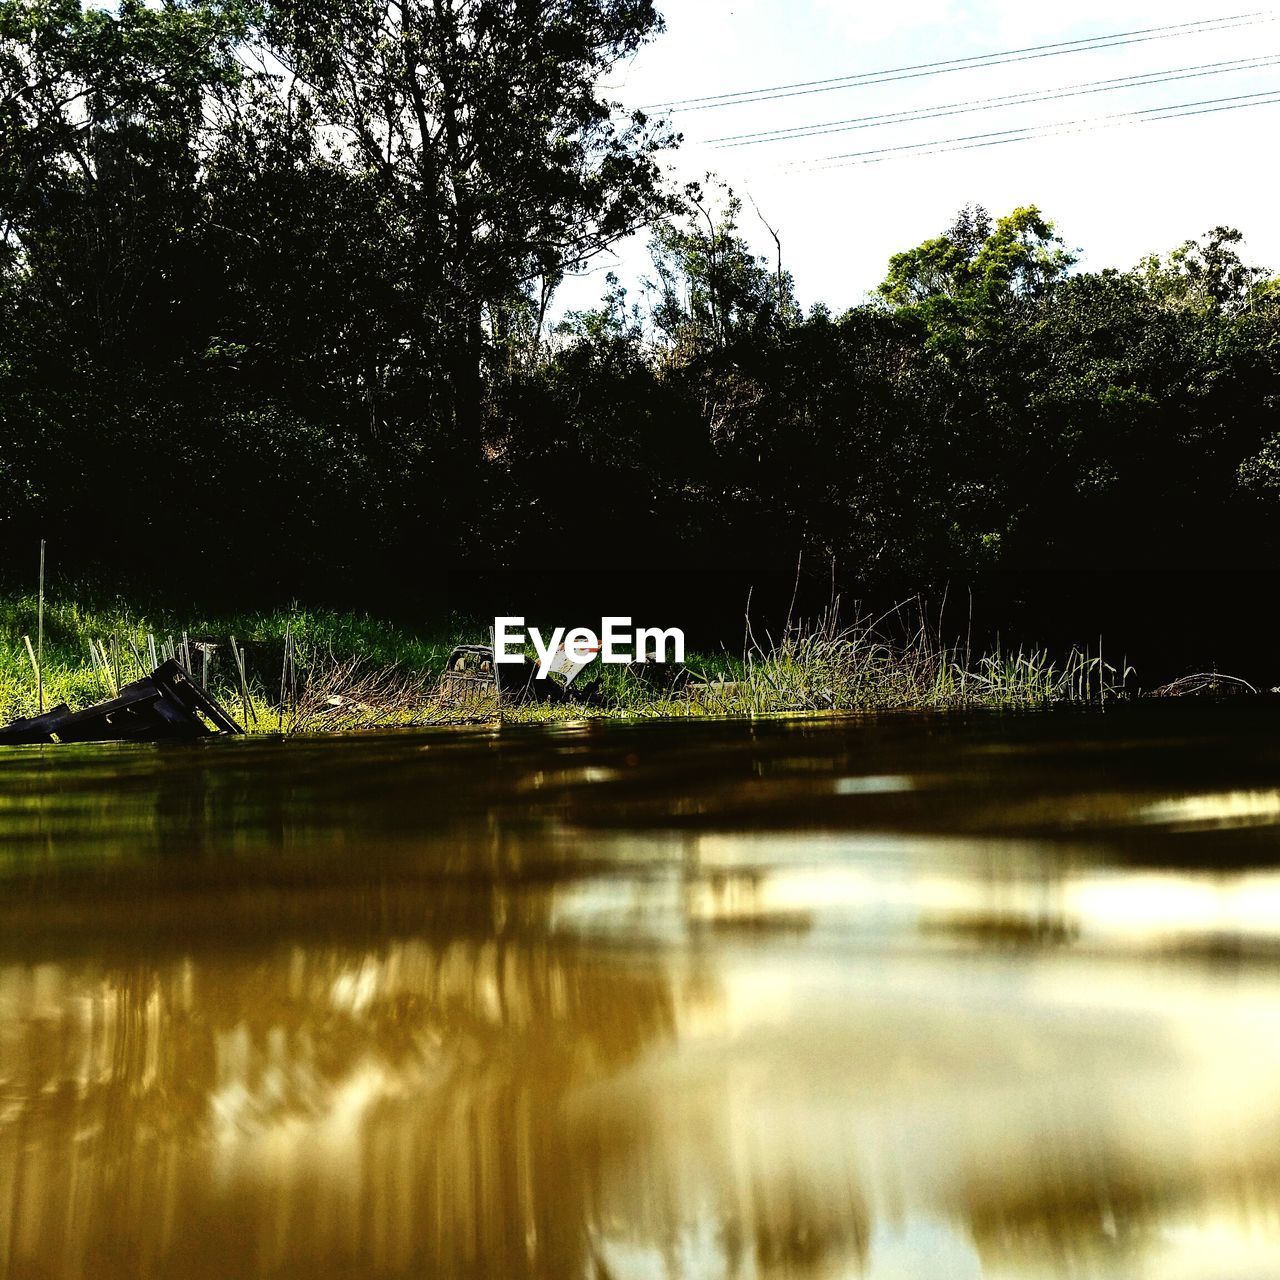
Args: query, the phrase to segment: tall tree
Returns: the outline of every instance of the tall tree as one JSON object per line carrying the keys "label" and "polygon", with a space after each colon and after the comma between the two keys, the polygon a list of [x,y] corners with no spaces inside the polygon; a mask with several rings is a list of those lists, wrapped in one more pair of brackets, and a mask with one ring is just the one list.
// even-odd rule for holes
{"label": "tall tree", "polygon": [[541,305],[558,279],[653,217],[664,205],[655,152],[672,139],[638,112],[625,118],[599,92],[604,75],[662,28],[652,0],[268,0],[261,30],[262,42],[311,95],[319,127],[335,136],[334,155],[373,182],[404,239],[405,271],[415,276],[423,308],[418,322],[444,345],[456,444],[472,462],[481,456],[485,337],[501,326],[503,311],[537,293]]}
{"label": "tall tree", "polygon": [[656,278],[648,283],[654,298],[652,320],[677,357],[686,359],[710,351],[723,350],[745,336],[798,316],[790,273],[771,269],[767,259],[756,254],[740,230],[741,199],[727,186],[716,187],[695,182],[685,187],[678,215],[665,220],[655,229],[650,248]]}
{"label": "tall tree", "polygon": [[[0,0],[0,439],[0,470],[17,502],[0,499],[0,517],[18,536],[45,512],[78,512],[62,536],[106,554],[134,495],[147,493],[153,473],[164,470],[155,447],[158,429],[181,449],[194,433],[171,432],[170,392],[187,379],[188,357],[204,343],[223,265],[209,254],[199,171],[217,128],[218,105],[235,94],[242,75],[236,52],[247,28],[236,0],[124,0],[108,9],[73,0]],[[132,536],[152,510],[144,503]]]}
{"label": "tall tree", "polygon": [[80,5],[76,0],[0,0],[0,250],[9,269],[23,274],[26,300],[41,315],[46,337],[62,334],[74,350],[114,360],[144,358],[150,346],[172,353],[189,313],[186,279],[200,250],[198,170],[209,139],[210,105],[220,93],[231,92],[241,75],[235,49],[246,28],[237,6],[213,0],[167,0],[158,6],[123,0],[114,12]]}

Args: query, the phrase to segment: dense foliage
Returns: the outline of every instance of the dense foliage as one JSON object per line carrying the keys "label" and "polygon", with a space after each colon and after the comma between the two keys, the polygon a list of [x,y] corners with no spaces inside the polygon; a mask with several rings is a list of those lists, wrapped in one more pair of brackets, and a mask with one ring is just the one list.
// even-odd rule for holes
{"label": "dense foliage", "polygon": [[[602,77],[661,28],[651,0],[125,0],[109,11],[66,0],[0,0],[0,553],[26,564],[40,535],[55,542],[61,567],[119,585],[163,582],[172,561],[197,562],[207,584],[361,604],[389,583],[445,565],[793,567],[798,553],[844,582],[901,590],[958,576],[1032,568],[1205,568],[1269,563],[1280,548],[1280,291],[1240,257],[1239,233],[1223,228],[1125,272],[1080,273],[1044,213],[1025,207],[997,220],[971,207],[941,236],[893,257],[877,297],[840,315],[797,308],[782,244],[762,258],[745,241],[734,196],[713,186],[668,190],[657,162],[674,141],[660,123],[622,113],[601,94]],[[615,280],[599,310],[548,323],[561,278],[640,226],[652,237],[653,277],[634,302]]]}

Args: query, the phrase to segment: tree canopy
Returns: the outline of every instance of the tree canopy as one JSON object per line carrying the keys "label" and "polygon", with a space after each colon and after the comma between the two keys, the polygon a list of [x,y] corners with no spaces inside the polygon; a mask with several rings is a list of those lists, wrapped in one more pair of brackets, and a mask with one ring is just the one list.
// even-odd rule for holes
{"label": "tree canopy", "polygon": [[[63,0],[0,0],[0,542],[9,561],[41,535],[56,537],[65,566],[107,582],[162,580],[165,549],[199,550],[206,579],[234,590],[363,601],[403,578],[402,564],[519,567],[551,539],[575,548],[575,564],[608,568],[622,552],[650,566],[789,567],[801,556],[853,589],[892,589],[1050,566],[1204,566],[1274,558],[1280,485],[1280,289],[1225,226],[1125,270],[1084,271],[1047,214],[1030,204],[997,217],[970,205],[941,234],[893,256],[875,296],[842,312],[798,307],[783,235],[714,178],[676,190],[662,173],[668,126],[614,105],[602,87],[610,71],[662,29],[653,0],[126,0],[107,10]],[[636,230],[651,242],[652,271],[638,287],[609,277],[601,307],[553,320],[559,282]]]}

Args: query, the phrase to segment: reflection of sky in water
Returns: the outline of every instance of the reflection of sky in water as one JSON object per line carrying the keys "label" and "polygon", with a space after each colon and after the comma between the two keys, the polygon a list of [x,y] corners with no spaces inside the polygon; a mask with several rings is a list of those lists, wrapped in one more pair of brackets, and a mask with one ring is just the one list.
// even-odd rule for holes
{"label": "reflection of sky in water", "polygon": [[[144,835],[173,858],[134,881],[56,881],[58,824],[28,786],[15,832],[44,831],[45,868],[10,894],[0,957],[0,1275],[91,1277],[739,1277],[1104,1277],[1110,1280],[1250,1280],[1280,1273],[1280,875],[1259,852],[1280,808],[1249,753],[1234,761],[1243,783],[1210,790],[1174,744],[1124,790],[1122,765],[1051,744],[1004,754],[966,729],[867,749],[851,726],[828,739],[763,728],[725,742],[725,784],[645,755],[644,734],[520,736],[505,758],[489,735],[468,746],[503,777],[452,775],[447,795],[390,743],[369,797],[334,801],[322,754],[260,795],[242,767],[232,785],[259,826],[237,835],[235,875],[181,791]],[[217,792],[193,807],[202,816],[226,803]],[[138,855],[111,850],[115,877]],[[335,874],[350,876],[351,893],[330,893]],[[182,842],[199,829],[198,865]]]}
{"label": "reflection of sky in water", "polygon": [[[769,834],[667,837],[668,857],[649,859],[667,872],[625,882],[607,874],[582,880],[556,898],[555,924],[578,930],[630,928],[666,936],[691,924],[804,926],[806,930],[837,929],[845,939],[902,937],[912,947],[920,944],[922,931],[941,943],[990,930],[1056,931],[1081,947],[1140,948],[1229,938],[1239,942],[1280,942],[1280,872],[1268,870],[1175,872],[1092,865],[1064,866],[1059,846],[1034,841],[980,840],[930,836]],[[616,837],[605,846],[635,859],[653,848],[655,836],[639,840]]]}

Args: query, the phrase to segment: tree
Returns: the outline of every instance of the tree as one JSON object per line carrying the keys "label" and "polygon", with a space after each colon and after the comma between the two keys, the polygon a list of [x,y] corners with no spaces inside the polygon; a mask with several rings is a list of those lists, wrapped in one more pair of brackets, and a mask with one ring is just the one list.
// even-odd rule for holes
{"label": "tree", "polygon": [[699,183],[687,185],[680,215],[663,221],[655,230],[650,251],[657,278],[647,284],[655,299],[652,322],[678,356],[685,358],[708,351],[723,350],[742,337],[797,317],[790,273],[771,270],[766,258],[756,255],[738,229],[742,204],[731,188],[721,186],[718,200]]}
{"label": "tree", "polygon": [[880,297],[894,307],[922,306],[940,300],[956,304],[997,305],[1011,298],[1033,299],[1064,277],[1076,259],[1066,250],[1052,223],[1035,206],[1019,207],[992,225],[990,215],[979,205],[963,208],[954,223],[944,234],[891,258],[888,273],[878,290]]}
{"label": "tree", "polygon": [[1150,294],[1165,306],[1238,313],[1254,304],[1258,291],[1267,292],[1271,274],[1264,268],[1247,266],[1237,248],[1243,244],[1243,233],[1233,228],[1217,225],[1200,240],[1187,240],[1163,259],[1156,255],[1149,256],[1140,263],[1136,273]]}
{"label": "tree", "polygon": [[122,0],[116,12],[82,6],[75,0],[0,0],[0,267],[22,275],[24,303],[39,314],[46,340],[59,334],[74,353],[95,353],[116,362],[135,362],[156,348],[171,354],[192,323],[190,277],[200,269],[198,168],[210,131],[209,108],[218,95],[232,93],[242,74],[235,53],[246,27],[236,4],[207,0],[149,6],[141,0]]}
{"label": "tree", "polygon": [[654,153],[674,139],[638,112],[625,119],[598,93],[600,78],[662,28],[652,0],[268,0],[259,38],[304,89],[322,136],[334,132],[333,157],[372,185],[403,242],[403,261],[393,265],[410,276],[421,308],[417,323],[444,349],[456,446],[471,463],[481,458],[485,339],[502,326],[504,312],[537,293],[541,310],[559,278],[654,217],[665,205]]}
{"label": "tree", "polygon": [[0,447],[9,486],[22,500],[4,512],[17,536],[44,512],[77,513],[65,526],[64,541],[108,556],[130,507],[137,511],[130,536],[139,538],[152,511],[141,495],[173,485],[174,464],[155,447],[160,438],[182,449],[189,443],[160,410],[204,343],[220,289],[221,264],[210,255],[200,185],[201,161],[216,134],[219,106],[236,93],[243,74],[236,54],[247,27],[235,0],[153,4],[124,0],[112,10],[82,5],[72,0],[0,0]]}

